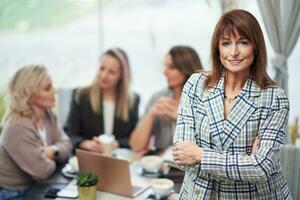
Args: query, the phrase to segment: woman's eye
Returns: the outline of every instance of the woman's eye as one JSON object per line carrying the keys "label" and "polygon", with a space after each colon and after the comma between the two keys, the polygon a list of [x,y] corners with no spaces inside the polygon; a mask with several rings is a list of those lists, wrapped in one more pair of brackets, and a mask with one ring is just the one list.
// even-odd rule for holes
{"label": "woman's eye", "polygon": [[114,75],[118,72],[110,70],[109,73],[113,75]]}
{"label": "woman's eye", "polygon": [[249,43],[249,41],[247,40],[241,40],[239,43],[243,45],[248,45]]}
{"label": "woman's eye", "polygon": [[171,69],[175,69],[175,66],[171,64],[170,64],[167,66]]}
{"label": "woman's eye", "polygon": [[222,45],[224,46],[228,46],[229,44],[229,42],[223,42]]}
{"label": "woman's eye", "polygon": [[45,89],[46,91],[50,91],[52,89],[52,85],[48,85]]}
{"label": "woman's eye", "polygon": [[106,70],[106,66],[102,65],[101,65],[99,70],[101,71],[105,71]]}

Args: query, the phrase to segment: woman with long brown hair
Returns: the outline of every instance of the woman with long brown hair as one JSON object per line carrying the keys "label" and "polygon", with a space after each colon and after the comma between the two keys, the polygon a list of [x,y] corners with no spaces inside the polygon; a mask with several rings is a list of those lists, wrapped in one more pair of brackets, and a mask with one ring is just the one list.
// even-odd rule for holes
{"label": "woman with long brown hair", "polygon": [[168,84],[168,88],[162,90],[154,94],[147,105],[146,112],[143,118],[139,123],[135,130],[134,130],[130,139],[130,143],[133,150],[140,151],[148,147],[152,136],[153,136],[155,149],[163,149],[172,144],[174,130],[177,117],[177,109],[183,86],[192,73],[202,69],[200,58],[194,49],[188,46],[175,46],[169,50],[169,51],[165,58],[164,74]]}
{"label": "woman with long brown hair", "polygon": [[267,62],[267,56],[263,34],[258,22],[252,14],[243,10],[233,10],[224,14],[216,25],[212,39],[211,48],[212,69],[211,73],[199,73],[192,75],[184,87],[179,108],[177,124],[174,139],[173,156],[175,161],[186,173],[180,194],[180,199],[291,199],[287,184],[280,169],[280,149],[285,142],[289,108],[289,101],[284,91],[276,86],[266,73]]}

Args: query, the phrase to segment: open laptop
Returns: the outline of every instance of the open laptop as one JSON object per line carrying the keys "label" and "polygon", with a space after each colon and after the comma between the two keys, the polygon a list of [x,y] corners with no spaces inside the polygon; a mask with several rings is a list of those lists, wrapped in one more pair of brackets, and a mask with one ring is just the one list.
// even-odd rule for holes
{"label": "open laptop", "polygon": [[79,167],[80,172],[90,172],[98,176],[99,181],[96,187],[99,190],[116,194],[128,197],[136,197],[148,188],[147,186],[142,187],[140,186],[133,186],[131,182],[129,163],[127,160],[121,160],[116,158],[110,157],[105,156],[98,153],[77,149],[76,150],[76,154],[78,159]]}

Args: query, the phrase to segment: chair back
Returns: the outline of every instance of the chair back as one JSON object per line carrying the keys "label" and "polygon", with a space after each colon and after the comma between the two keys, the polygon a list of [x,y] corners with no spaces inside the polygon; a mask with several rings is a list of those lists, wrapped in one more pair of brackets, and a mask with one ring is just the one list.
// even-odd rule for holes
{"label": "chair back", "polygon": [[287,145],[284,145],[281,150],[281,165],[283,174],[286,179],[290,193],[291,193],[293,199],[300,199],[300,147],[295,145],[289,145],[291,144]]}

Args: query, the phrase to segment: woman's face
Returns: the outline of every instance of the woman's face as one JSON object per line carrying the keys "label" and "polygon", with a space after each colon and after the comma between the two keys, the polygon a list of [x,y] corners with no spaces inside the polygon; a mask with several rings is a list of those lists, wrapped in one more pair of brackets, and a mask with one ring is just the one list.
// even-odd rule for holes
{"label": "woman's face", "polygon": [[250,67],[254,60],[254,47],[253,45],[248,39],[244,38],[237,33],[235,38],[234,35],[232,35],[224,34],[220,40],[219,43],[220,58],[221,62],[227,71],[233,73],[233,74],[248,73],[250,72]]}
{"label": "woman's face", "polygon": [[47,76],[41,83],[41,84],[36,94],[31,97],[30,101],[33,105],[42,109],[48,109],[53,107],[55,103],[55,90],[52,84],[52,80]]}
{"label": "woman's face", "polygon": [[121,68],[120,64],[117,59],[109,55],[104,55],[101,60],[99,76],[99,85],[102,90],[104,90],[115,89],[117,85],[121,78]]}
{"label": "woman's face", "polygon": [[183,87],[184,83],[185,83],[186,77],[183,73],[174,67],[171,55],[169,53],[166,57],[165,61],[164,74],[166,77],[168,85],[169,88],[182,87]]}

